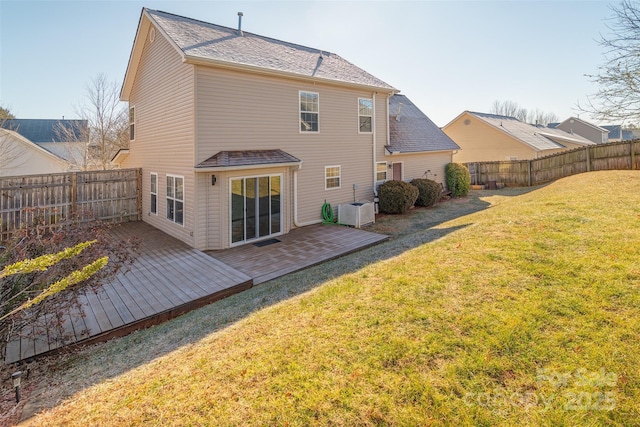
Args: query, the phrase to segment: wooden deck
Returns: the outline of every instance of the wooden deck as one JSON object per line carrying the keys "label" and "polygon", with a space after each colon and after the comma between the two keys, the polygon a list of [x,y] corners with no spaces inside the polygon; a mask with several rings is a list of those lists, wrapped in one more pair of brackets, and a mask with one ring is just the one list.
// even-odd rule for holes
{"label": "wooden deck", "polygon": [[[104,285],[97,293],[90,291],[80,297],[85,316],[74,313],[66,318],[65,327],[72,339],[67,344],[96,342],[127,334],[135,330],[163,322],[194,309],[252,287],[252,281],[249,276],[193,248],[143,222],[131,222],[115,227],[114,232],[119,238],[139,237],[140,249],[135,262],[128,272],[118,274],[111,283]],[[15,339],[7,344],[5,363],[11,363],[54,351],[66,343],[50,342],[48,335],[43,334],[34,339]]]}
{"label": "wooden deck", "polygon": [[318,264],[379,243],[388,239],[388,236],[343,226],[319,224],[296,229],[285,235],[276,237],[278,242],[264,246],[258,246],[254,244],[247,244],[233,248],[219,251],[206,251],[210,255],[253,278],[254,285]]}
{"label": "wooden deck", "polygon": [[263,246],[249,244],[225,250],[202,252],[192,248],[143,222],[129,222],[116,227],[114,231],[119,238],[139,237],[141,244],[135,262],[128,272],[118,274],[111,283],[105,285],[97,292],[89,291],[80,297],[85,316],[75,313],[66,316],[65,327],[71,338],[67,343],[53,342],[45,332],[34,339],[14,339],[8,343],[5,358],[7,364],[53,352],[64,345],[93,343],[128,334],[133,331],[164,322],[187,312],[269,280],[327,261],[384,241],[388,236],[341,226],[317,225],[296,229],[285,235],[276,237],[277,242]]}

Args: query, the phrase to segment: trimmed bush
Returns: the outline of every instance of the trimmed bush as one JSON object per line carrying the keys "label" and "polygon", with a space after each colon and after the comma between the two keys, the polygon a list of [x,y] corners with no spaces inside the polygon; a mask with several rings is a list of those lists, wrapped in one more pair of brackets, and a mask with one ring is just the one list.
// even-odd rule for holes
{"label": "trimmed bush", "polygon": [[418,189],[414,186],[408,183],[401,181],[387,181],[379,186],[378,194],[379,196],[379,207],[381,212],[391,214],[405,213],[414,205],[419,193]]}
{"label": "trimmed bush", "polygon": [[442,191],[442,185],[432,180],[426,179],[413,179],[410,184],[414,186],[419,189],[419,194],[417,199],[415,203],[416,206],[428,207],[432,206],[439,201]]}
{"label": "trimmed bush", "polygon": [[467,196],[470,188],[470,174],[466,166],[458,163],[448,163],[445,169],[445,175],[447,187],[453,197],[462,197]]}

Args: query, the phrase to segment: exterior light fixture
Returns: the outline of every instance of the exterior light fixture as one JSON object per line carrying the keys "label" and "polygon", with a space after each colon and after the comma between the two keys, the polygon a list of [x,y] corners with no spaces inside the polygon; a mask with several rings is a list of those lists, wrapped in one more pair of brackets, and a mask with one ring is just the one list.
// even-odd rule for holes
{"label": "exterior light fixture", "polygon": [[211,178],[211,184],[213,187],[216,183],[217,179],[215,175],[212,175]]}
{"label": "exterior light fixture", "polygon": [[18,371],[14,373],[11,376],[13,382],[14,390],[15,388],[16,403],[20,403],[20,390],[22,371]]}

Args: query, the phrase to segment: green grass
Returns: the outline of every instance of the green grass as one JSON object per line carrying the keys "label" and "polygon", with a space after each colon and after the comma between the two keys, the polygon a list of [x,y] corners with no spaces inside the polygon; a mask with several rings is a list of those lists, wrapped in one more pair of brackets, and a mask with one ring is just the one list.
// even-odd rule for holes
{"label": "green grass", "polygon": [[[83,379],[91,385],[52,409],[30,420],[33,425],[470,425],[637,425],[640,411],[640,172],[596,172],[570,177],[519,196],[476,199],[490,208],[420,230],[404,221],[396,239],[360,255],[376,262],[318,284],[301,273],[286,280],[308,283],[279,282],[281,287],[267,284],[161,326],[117,341],[127,346],[110,343],[69,360],[60,377],[77,384],[93,369],[103,369],[99,379]],[[128,371],[108,370],[111,359],[136,361]],[[248,302],[258,309],[238,320],[232,308]],[[178,340],[170,349],[155,357],[152,349],[165,338]],[[222,317],[203,334],[204,314]],[[412,212],[413,219],[438,215],[438,208]],[[200,338],[182,344],[172,328]],[[308,291],[288,298],[287,288]],[[388,216],[377,227],[395,227]],[[308,270],[320,275],[331,275],[324,268]],[[348,259],[351,266],[364,261],[357,257]],[[280,295],[270,300],[267,291]],[[342,271],[338,261],[332,272]]]}

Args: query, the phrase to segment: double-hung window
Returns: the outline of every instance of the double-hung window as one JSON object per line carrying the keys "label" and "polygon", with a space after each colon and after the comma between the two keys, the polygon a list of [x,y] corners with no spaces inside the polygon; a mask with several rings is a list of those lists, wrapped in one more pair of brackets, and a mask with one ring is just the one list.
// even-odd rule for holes
{"label": "double-hung window", "polygon": [[319,93],[300,91],[299,93],[300,115],[300,132],[319,132]]}
{"label": "double-hung window", "polygon": [[151,173],[150,176],[150,213],[157,215],[157,189],[158,177],[157,173]]}
{"label": "double-hung window", "polygon": [[176,176],[168,175],[167,178],[167,219],[182,225],[184,224],[184,178]]}
{"label": "double-hung window", "polygon": [[337,166],[325,166],[325,189],[327,190],[329,189],[340,188],[341,184],[341,168],[338,164]]}
{"label": "double-hung window", "polygon": [[373,104],[372,99],[364,98],[358,98],[359,122],[359,133],[372,133]]}
{"label": "double-hung window", "polygon": [[133,106],[129,108],[129,122],[130,140],[134,140],[135,138],[135,106],[134,108]]}
{"label": "double-hung window", "polygon": [[376,165],[376,181],[379,182],[386,181],[387,179],[387,163],[388,162],[385,161],[381,162],[377,162]]}

